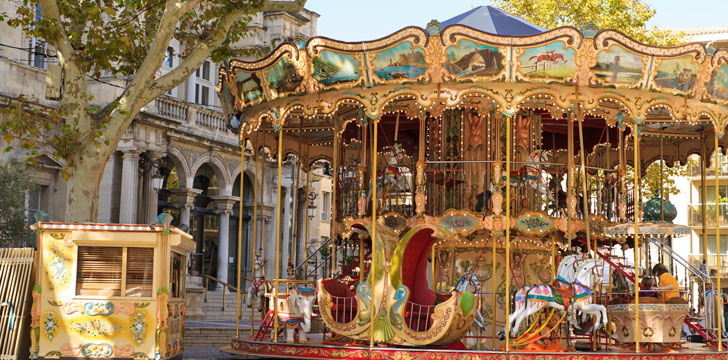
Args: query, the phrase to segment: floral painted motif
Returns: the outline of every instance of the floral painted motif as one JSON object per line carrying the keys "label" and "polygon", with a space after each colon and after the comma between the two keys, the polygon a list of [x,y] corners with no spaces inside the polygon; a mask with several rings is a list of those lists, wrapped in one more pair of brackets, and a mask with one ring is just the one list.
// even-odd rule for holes
{"label": "floral painted motif", "polygon": [[94,316],[98,315],[105,316],[111,315],[114,311],[114,304],[111,302],[87,302],[83,305],[85,314],[90,316]]}
{"label": "floral painted motif", "polygon": [[67,284],[70,279],[70,258],[65,254],[61,248],[54,243],[51,246],[46,264],[46,273],[49,283],[49,290],[52,291]]}
{"label": "floral painted motif", "polygon": [[110,357],[113,353],[113,349],[110,344],[102,343],[87,343],[82,346],[81,350],[81,354],[86,357]]}
{"label": "floral painted motif", "polygon": [[80,322],[71,321],[69,324],[72,329],[76,331],[80,334],[86,336],[100,338],[108,337],[112,337],[115,331],[123,328],[123,326],[117,325],[107,321],[100,319],[95,319],[87,322],[79,321]]}
{"label": "floral painted motif", "polygon": [[134,319],[131,325],[131,332],[133,336],[134,340],[137,344],[142,344],[144,337],[145,337],[148,326],[146,319],[143,312],[137,312],[134,317]]}
{"label": "floral painted motif", "polygon": [[55,312],[49,310],[43,320],[43,326],[44,332],[48,339],[52,341],[54,338],[58,329],[58,320]]}

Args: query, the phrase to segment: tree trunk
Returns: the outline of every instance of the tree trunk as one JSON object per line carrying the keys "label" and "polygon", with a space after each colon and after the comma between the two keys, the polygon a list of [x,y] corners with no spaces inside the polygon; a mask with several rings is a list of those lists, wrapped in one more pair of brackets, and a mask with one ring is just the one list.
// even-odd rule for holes
{"label": "tree trunk", "polygon": [[[65,221],[70,222],[97,222],[99,203],[99,189],[104,170],[106,163],[115,150],[116,144],[112,144],[106,145],[102,143],[98,148],[98,153],[93,145],[89,144],[87,148],[75,155],[70,159],[75,166],[70,169],[71,173],[67,180],[65,217]],[[110,206],[110,204],[104,204],[104,206]]]}

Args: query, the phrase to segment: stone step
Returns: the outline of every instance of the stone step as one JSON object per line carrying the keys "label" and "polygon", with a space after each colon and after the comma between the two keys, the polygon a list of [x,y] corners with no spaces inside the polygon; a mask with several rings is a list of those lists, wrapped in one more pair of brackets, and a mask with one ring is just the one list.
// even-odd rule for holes
{"label": "stone step", "polygon": [[[235,337],[235,328],[185,328],[185,347],[220,347],[230,344],[231,339]],[[241,332],[244,331],[249,332],[249,328],[241,328]]]}

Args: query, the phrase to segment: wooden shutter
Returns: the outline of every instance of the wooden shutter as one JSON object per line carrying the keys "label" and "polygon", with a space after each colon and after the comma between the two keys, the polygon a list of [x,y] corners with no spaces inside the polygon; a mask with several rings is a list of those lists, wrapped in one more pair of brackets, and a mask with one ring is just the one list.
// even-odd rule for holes
{"label": "wooden shutter", "polygon": [[153,277],[154,253],[154,248],[141,248],[129,247],[127,250],[126,285],[126,296],[152,297]]}
{"label": "wooden shutter", "polygon": [[77,295],[113,296],[117,296],[121,295],[122,272],[122,264],[123,248],[119,247],[99,247],[79,246],[78,251],[77,280],[77,287],[76,291]]}

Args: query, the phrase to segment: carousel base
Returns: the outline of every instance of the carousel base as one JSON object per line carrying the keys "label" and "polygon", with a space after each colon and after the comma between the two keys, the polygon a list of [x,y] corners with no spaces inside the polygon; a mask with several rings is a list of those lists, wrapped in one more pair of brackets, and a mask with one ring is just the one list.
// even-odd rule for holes
{"label": "carousel base", "polygon": [[715,360],[719,358],[728,359],[728,354],[721,355],[717,350],[698,343],[683,343],[683,349],[676,350],[634,353],[634,349],[612,347],[609,351],[541,352],[529,352],[515,351],[508,353],[501,351],[458,350],[438,348],[422,348],[388,347],[377,346],[372,348],[361,345],[326,345],[320,335],[309,334],[309,344],[287,344],[283,339],[276,343],[269,341],[256,341],[251,338],[232,339],[230,346],[221,348],[221,350],[229,353],[257,358],[319,359],[420,359],[424,360],[433,359],[441,360],[460,359],[515,360],[537,360],[544,359],[544,355],[548,355],[549,360],[572,360],[593,359],[616,360],[620,359],[639,360]]}

